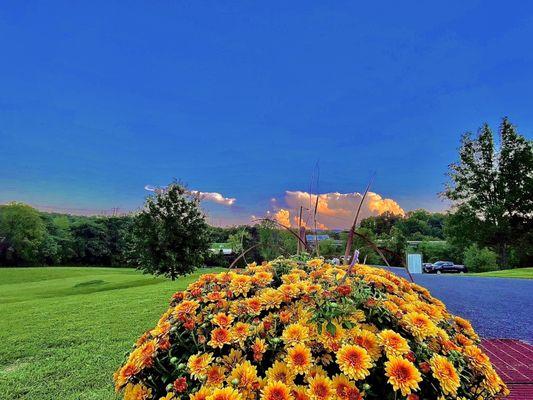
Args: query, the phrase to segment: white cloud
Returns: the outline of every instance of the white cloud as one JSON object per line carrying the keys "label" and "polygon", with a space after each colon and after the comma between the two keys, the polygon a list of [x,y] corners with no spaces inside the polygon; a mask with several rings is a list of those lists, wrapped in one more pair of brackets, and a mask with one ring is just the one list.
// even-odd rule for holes
{"label": "white cloud", "polygon": [[[221,194],[217,192],[203,192],[195,190],[190,190],[191,194],[199,196],[200,200],[208,201],[223,205],[230,206],[236,202],[236,198],[231,198],[225,197]],[[145,185],[144,189],[148,191],[158,193],[166,190],[166,187],[155,187],[151,185]]]}
{"label": "white cloud", "polygon": [[221,194],[216,192],[204,192],[192,190],[191,193],[199,196],[201,200],[210,201],[219,204],[223,205],[230,206],[234,204],[236,200],[236,198],[231,198],[225,197]]}

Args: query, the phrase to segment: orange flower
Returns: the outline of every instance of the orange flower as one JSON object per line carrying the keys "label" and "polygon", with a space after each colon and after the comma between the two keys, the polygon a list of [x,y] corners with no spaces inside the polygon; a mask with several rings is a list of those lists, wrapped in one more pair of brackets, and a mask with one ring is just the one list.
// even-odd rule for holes
{"label": "orange flower", "polygon": [[262,308],[262,302],[260,298],[257,297],[254,297],[246,299],[245,304],[249,313],[253,315],[257,315],[261,312]]}
{"label": "orange flower", "polygon": [[309,379],[309,386],[308,393],[311,399],[316,400],[325,400],[333,398],[334,394],[333,386],[331,380],[327,377],[323,375],[318,375],[315,377]]}
{"label": "orange flower", "polygon": [[379,358],[381,354],[381,350],[379,345],[377,336],[373,333],[367,330],[362,330],[357,333],[353,339],[354,343],[364,348],[368,353],[375,362]]}
{"label": "orange flower", "polygon": [[361,380],[370,374],[369,370],[372,365],[371,359],[366,350],[360,346],[354,345],[343,345],[337,353],[337,362],[342,372],[354,380]]}
{"label": "orange flower", "polygon": [[279,307],[283,300],[283,296],[282,293],[275,289],[271,288],[266,288],[260,297],[262,306],[267,310],[270,309]]}
{"label": "orange flower", "polygon": [[433,375],[439,382],[444,393],[447,394],[456,395],[459,387],[460,383],[459,377],[453,365],[446,357],[436,354],[431,358],[429,362],[432,370]]}
{"label": "orange flower", "polygon": [[256,366],[252,365],[250,361],[246,360],[236,366],[231,373],[227,379],[229,383],[237,382],[237,386],[240,391],[250,391],[257,390],[260,385],[259,379],[257,374],[257,370]]}
{"label": "orange flower", "polygon": [[202,387],[196,392],[189,395],[190,400],[206,400],[208,396],[211,392],[210,389],[206,388],[207,387]]}
{"label": "orange flower", "polygon": [[189,370],[191,377],[199,379],[205,377],[209,366],[213,360],[212,353],[207,353],[199,354],[201,353],[194,355],[190,356],[188,360],[187,366]]}
{"label": "orange flower", "polygon": [[215,365],[208,368],[207,373],[207,379],[206,384],[209,386],[220,386],[223,382],[225,378],[224,368]]}
{"label": "orange flower", "polygon": [[343,399],[352,400],[348,396],[350,389],[356,389],[354,383],[350,381],[345,375],[336,375],[332,381],[332,385],[336,395],[338,398]]}
{"label": "orange flower", "polygon": [[419,389],[418,383],[422,381],[421,373],[416,368],[412,362],[400,357],[391,357],[385,364],[386,376],[388,376],[388,381],[392,386],[395,391],[400,390],[403,396],[405,396],[411,393],[411,391]]}
{"label": "orange flower", "polygon": [[248,337],[250,329],[250,325],[246,323],[241,322],[237,322],[234,326],[231,332],[232,333],[232,337],[238,342],[243,341]]}
{"label": "orange flower", "polygon": [[291,395],[289,386],[282,382],[278,381],[271,381],[265,386],[261,392],[261,400],[293,400],[293,396]]}
{"label": "orange flower", "polygon": [[296,374],[289,368],[288,368],[287,364],[280,361],[275,361],[272,367],[267,370],[266,374],[266,378],[270,381],[279,381],[284,383],[290,386],[293,382]]}
{"label": "orange flower", "polygon": [[219,327],[211,331],[211,340],[207,343],[211,346],[217,348],[221,348],[226,344],[230,343],[232,339],[231,333],[228,329]]}
{"label": "orange flower", "polygon": [[288,344],[300,343],[306,341],[309,337],[309,329],[305,326],[298,323],[294,323],[296,324],[291,324],[287,326],[284,330],[282,334],[282,339]]}
{"label": "orange flower", "polygon": [[431,337],[436,335],[438,329],[432,321],[424,314],[417,312],[410,312],[403,317],[404,324],[406,324],[407,328],[417,339],[421,340],[427,337]]}
{"label": "orange flower", "polygon": [[232,322],[233,321],[233,317],[229,315],[223,313],[219,313],[213,317],[213,323],[221,327],[225,328],[229,326]]}
{"label": "orange flower", "polygon": [[145,400],[151,397],[151,389],[147,388],[141,384],[128,384],[125,389],[124,394],[124,400]]}
{"label": "orange flower", "polygon": [[131,363],[127,363],[117,372],[115,376],[115,380],[116,388],[117,390],[123,387],[131,377],[135,376],[139,371],[139,369],[135,364]]}
{"label": "orange flower", "polygon": [[386,330],[381,331],[378,335],[379,342],[384,349],[385,353],[389,356],[400,356],[410,351],[409,345],[405,339],[399,334],[391,330],[386,329]]}
{"label": "orange flower", "polygon": [[311,352],[309,348],[302,344],[297,344],[297,345],[289,349],[286,360],[288,367],[292,369],[297,373],[303,373],[307,371],[311,366],[312,359]]}
{"label": "orange flower", "polygon": [[256,338],[254,343],[252,346],[252,350],[254,354],[254,361],[261,361],[264,353],[266,352],[267,348],[266,342],[262,339],[258,338]]}
{"label": "orange flower", "polygon": [[234,274],[232,278],[230,283],[229,288],[235,295],[243,294],[244,296],[248,293],[252,286],[252,279],[250,276],[246,275]]}
{"label": "orange flower", "polygon": [[242,397],[237,390],[230,388],[221,388],[223,389],[217,388],[219,389],[215,389],[211,395],[207,396],[206,400],[243,400]]}

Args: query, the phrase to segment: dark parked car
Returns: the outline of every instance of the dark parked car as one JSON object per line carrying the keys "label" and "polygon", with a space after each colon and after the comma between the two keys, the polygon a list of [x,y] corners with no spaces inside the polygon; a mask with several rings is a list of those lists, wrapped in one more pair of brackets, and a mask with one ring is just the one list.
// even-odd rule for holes
{"label": "dark parked car", "polygon": [[450,261],[438,261],[430,265],[425,264],[423,267],[425,273],[434,273],[438,274],[445,273],[464,273],[468,271],[464,265],[457,265]]}

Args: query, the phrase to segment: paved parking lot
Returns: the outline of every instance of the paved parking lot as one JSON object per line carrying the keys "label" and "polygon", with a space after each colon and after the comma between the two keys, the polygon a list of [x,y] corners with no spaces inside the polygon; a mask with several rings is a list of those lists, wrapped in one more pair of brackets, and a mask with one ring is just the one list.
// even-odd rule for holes
{"label": "paved parking lot", "polygon": [[[433,296],[443,301],[451,312],[470,320],[479,335],[485,338],[509,338],[520,339],[533,344],[533,280],[500,278],[487,278],[448,274],[438,275],[418,274],[413,275],[415,282],[427,288]],[[390,268],[396,273],[405,277],[403,270],[396,268]]]}

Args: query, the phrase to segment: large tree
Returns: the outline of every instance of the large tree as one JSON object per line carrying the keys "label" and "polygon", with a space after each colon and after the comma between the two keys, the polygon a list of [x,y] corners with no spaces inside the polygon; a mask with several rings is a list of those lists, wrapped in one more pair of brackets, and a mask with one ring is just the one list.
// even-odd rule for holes
{"label": "large tree", "polygon": [[0,261],[9,264],[31,264],[39,262],[39,254],[46,237],[46,232],[44,223],[40,216],[39,212],[30,206],[20,203],[13,203],[8,205],[0,206]]}
{"label": "large tree", "polygon": [[498,250],[500,266],[508,266],[508,247],[521,238],[524,228],[531,225],[533,210],[533,150],[532,143],[519,134],[507,118],[503,118],[499,132],[499,148],[495,144],[493,133],[488,125],[484,124],[475,136],[469,133],[463,134],[459,151],[459,161],[449,166],[449,181],[443,194],[466,213],[474,214],[483,225],[483,234],[487,244]]}
{"label": "large tree", "polygon": [[169,277],[173,280],[178,276],[192,272],[195,268],[201,266],[208,253],[210,243],[209,228],[204,215],[199,205],[199,198],[193,195],[182,185],[175,183],[147,198],[143,210],[135,216],[132,228],[132,235],[130,256],[132,261],[137,267],[145,272]]}

